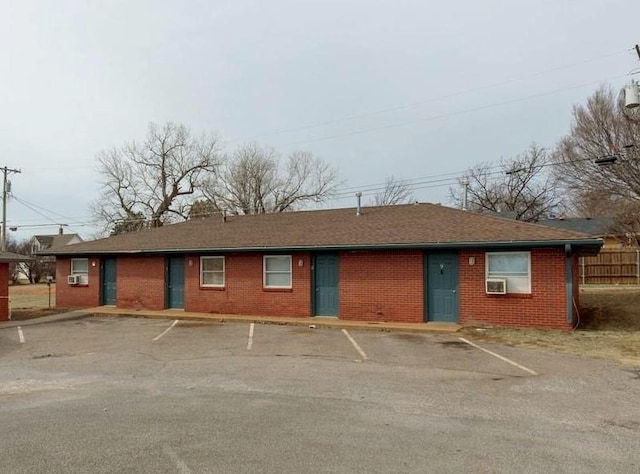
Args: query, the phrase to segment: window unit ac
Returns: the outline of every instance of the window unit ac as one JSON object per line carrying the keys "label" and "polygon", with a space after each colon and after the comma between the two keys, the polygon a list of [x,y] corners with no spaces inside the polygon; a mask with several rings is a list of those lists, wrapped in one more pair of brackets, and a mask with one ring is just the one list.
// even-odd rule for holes
{"label": "window unit ac", "polygon": [[486,279],[486,294],[503,295],[507,293],[507,286],[506,279],[490,278],[492,279]]}
{"label": "window unit ac", "polygon": [[76,285],[80,284],[80,275],[68,275],[67,280],[68,284],[71,285]]}

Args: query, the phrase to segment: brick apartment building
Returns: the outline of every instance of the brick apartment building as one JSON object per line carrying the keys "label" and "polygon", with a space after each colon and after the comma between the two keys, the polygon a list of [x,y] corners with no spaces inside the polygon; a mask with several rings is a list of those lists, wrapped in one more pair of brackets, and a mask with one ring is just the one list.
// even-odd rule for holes
{"label": "brick apartment building", "polygon": [[396,206],[341,209],[199,219],[153,229],[53,249],[45,254],[57,256],[57,305],[65,307],[91,307],[101,305],[146,309],[182,308],[194,312],[309,317],[323,316],[354,320],[421,322],[434,321],[562,328],[567,329],[573,326],[578,303],[577,256],[597,254],[603,241],[572,231],[468,212],[432,204],[422,203]]}

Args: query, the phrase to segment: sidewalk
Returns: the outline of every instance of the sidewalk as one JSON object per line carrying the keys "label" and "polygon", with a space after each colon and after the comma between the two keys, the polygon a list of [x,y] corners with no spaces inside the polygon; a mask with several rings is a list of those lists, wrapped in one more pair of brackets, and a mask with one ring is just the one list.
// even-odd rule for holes
{"label": "sidewalk", "polygon": [[160,319],[195,320],[217,322],[252,322],[258,324],[266,324],[308,326],[313,325],[317,327],[364,329],[383,331],[428,332],[457,332],[462,326],[458,324],[433,322],[421,323],[382,322],[343,320],[333,317],[301,317],[297,318],[274,316],[265,316],[187,312],[182,310],[132,310],[106,306],[102,306],[84,310],[94,315],[138,317]]}
{"label": "sidewalk", "polygon": [[458,324],[433,322],[420,323],[384,322],[342,320],[331,317],[299,317],[301,318],[246,315],[187,312],[182,310],[132,310],[106,306],[101,306],[22,321],[12,321],[0,322],[0,329],[78,319],[91,315],[119,317],[118,316],[162,319],[219,322],[243,322],[247,323],[323,327],[327,328],[360,329],[382,331],[426,332],[450,333],[458,331],[462,326]]}

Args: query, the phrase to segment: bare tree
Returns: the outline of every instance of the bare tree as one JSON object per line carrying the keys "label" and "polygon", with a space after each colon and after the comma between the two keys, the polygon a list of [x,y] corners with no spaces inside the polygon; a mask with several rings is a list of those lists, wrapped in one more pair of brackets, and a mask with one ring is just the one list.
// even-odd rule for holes
{"label": "bare tree", "polygon": [[[468,180],[467,195],[467,209],[479,212],[488,211],[494,212],[511,213],[517,220],[535,221],[549,214],[556,212],[562,205],[562,199],[557,190],[555,180],[550,174],[547,167],[550,163],[550,159],[545,149],[534,144],[526,152],[511,159],[501,159],[497,167],[487,163],[475,166],[469,169],[466,176]],[[455,205],[462,207],[464,188],[460,179],[459,186],[449,188],[450,199]]]}
{"label": "bare tree", "polygon": [[624,239],[625,245],[635,247],[640,246],[640,200],[627,200],[619,202],[615,208],[615,212],[610,226],[607,230],[608,232]]}
{"label": "bare tree", "polygon": [[12,282],[17,282],[22,274],[30,283],[37,283],[47,276],[55,276],[55,260],[51,257],[35,256],[31,239],[26,239],[19,242],[9,238],[7,245],[7,250],[13,253],[33,257],[32,260],[21,262],[12,262],[9,266],[9,277]]}
{"label": "bare tree", "polygon": [[409,185],[406,180],[398,179],[393,176],[389,176],[385,181],[384,189],[380,191],[373,196],[373,205],[380,206],[386,206],[412,202],[414,198]]}
{"label": "bare tree", "polygon": [[150,123],[145,141],[141,144],[132,142],[120,147],[98,153],[99,171],[103,178],[103,188],[101,197],[93,203],[94,216],[113,234],[137,230],[145,226],[157,227],[172,221],[185,219],[194,195],[198,196],[204,180],[214,173],[219,162],[218,143],[214,136],[193,137],[185,126],[169,122],[163,126]]}
{"label": "bare tree", "polygon": [[[559,141],[554,154],[558,164],[555,168],[556,176],[565,189],[576,211],[590,215],[616,215],[617,209],[628,208],[627,204],[640,200],[640,160],[637,159],[640,152],[640,122],[630,113],[626,111],[609,87],[601,87],[587,100],[586,105],[573,106],[573,122],[569,133]],[[607,165],[600,165],[595,162],[605,157],[616,160],[615,164]]]}
{"label": "bare tree", "polygon": [[258,214],[274,212],[281,212],[298,209],[310,203],[319,203],[331,196],[337,184],[338,172],[320,159],[307,152],[292,152],[283,165],[274,150],[270,148],[262,148],[255,144],[248,144],[240,147],[225,161],[215,179],[211,179],[205,189],[205,193],[216,212],[227,212],[231,214]]}
{"label": "bare tree", "polygon": [[206,199],[199,199],[193,202],[190,207],[188,215],[188,219],[196,219],[210,217],[218,212],[211,202]]}
{"label": "bare tree", "polygon": [[[9,281],[13,282],[13,283],[17,282],[20,277],[24,272],[21,263],[17,262],[9,262]],[[14,239],[10,236],[8,236],[6,245],[7,251],[13,253],[20,254],[20,244]],[[28,278],[28,274],[24,276]]]}

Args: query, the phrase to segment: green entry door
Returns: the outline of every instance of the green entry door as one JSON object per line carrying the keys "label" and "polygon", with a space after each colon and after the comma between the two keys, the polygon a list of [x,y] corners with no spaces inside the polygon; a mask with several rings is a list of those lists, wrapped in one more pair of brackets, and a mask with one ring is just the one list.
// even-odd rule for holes
{"label": "green entry door", "polygon": [[458,256],[454,253],[435,253],[425,255],[425,260],[424,264],[425,274],[426,301],[425,308],[425,321],[454,322],[458,322]]}
{"label": "green entry door", "polygon": [[166,307],[169,308],[180,309],[184,308],[184,259],[180,256],[172,256],[167,258],[166,277]]}
{"label": "green entry door", "polygon": [[318,254],[314,256],[314,275],[313,314],[317,316],[337,316],[338,312],[338,258],[337,254]]}
{"label": "green entry door", "polygon": [[106,258],[102,260],[101,271],[101,305],[116,305],[116,258]]}

